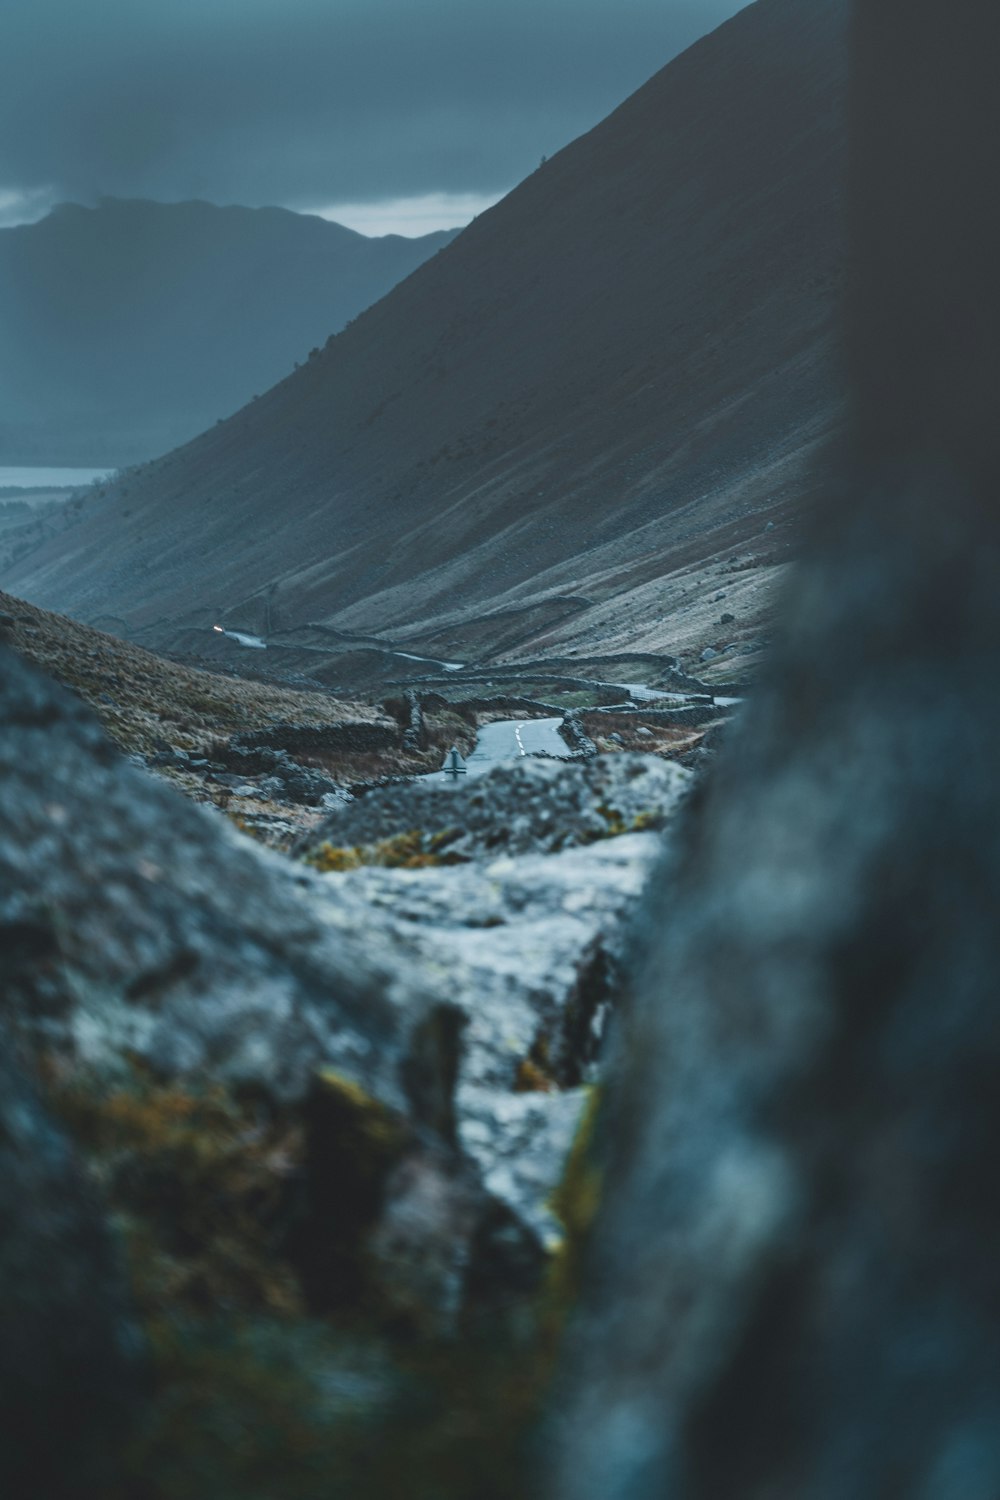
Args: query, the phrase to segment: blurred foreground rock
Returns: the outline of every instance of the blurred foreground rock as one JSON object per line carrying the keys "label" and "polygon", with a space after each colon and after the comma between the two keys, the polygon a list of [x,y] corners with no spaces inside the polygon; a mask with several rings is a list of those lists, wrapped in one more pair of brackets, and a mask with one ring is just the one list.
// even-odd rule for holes
{"label": "blurred foreground rock", "polygon": [[998,387],[1000,216],[994,168],[1000,113],[994,73],[1000,18],[983,0],[964,0],[945,15],[933,0],[860,0],[855,9],[853,468],[833,490],[788,608],[770,683],[721,759],[658,904],[650,903],[649,959],[620,1053],[616,1084],[591,1169],[602,1204],[586,1312],[570,1350],[555,1494],[565,1500],[990,1500],[1000,1494],[1000,1200],[995,1190],[1000,1131],[1000,812],[995,751],[1000,735],[1000,552]]}
{"label": "blurred foreground rock", "polygon": [[146,1352],[134,1320],[118,1246],[66,1134],[52,1120],[21,1067],[8,1029],[0,1020],[0,1393],[0,1493],[6,1496],[87,1497],[98,1494],[116,1465],[107,1452],[113,1435],[128,1433],[144,1385],[148,1385]]}
{"label": "blurred foreground rock", "polygon": [[[872,508],[889,509],[928,561],[917,571],[908,551],[868,568],[878,534],[867,521],[802,578],[775,686],[756,703],[692,821],[648,938],[652,945],[595,1168],[603,1176],[602,1225],[592,1268],[592,1310],[570,1358],[587,1372],[564,1447],[559,1495],[566,1500],[880,1500],[891,1493],[934,1500],[1000,1495],[1000,1370],[995,1317],[1000,1308],[1000,1210],[993,1183],[1000,1132],[1000,927],[1000,813],[993,748],[1000,733],[1000,697],[991,665],[1000,643],[996,587],[1000,556],[967,534],[959,600],[952,571],[968,497],[944,475],[899,474],[871,494]],[[954,603],[946,621],[934,605],[945,596]]]}
{"label": "blurred foreground rock", "polygon": [[[609,771],[545,766],[516,780],[515,848],[531,846],[530,788],[540,786],[537,845],[547,849],[564,798],[577,812],[564,853],[495,856],[471,835],[478,863],[408,869],[369,866],[332,874],[278,857],[239,835],[219,812],[194,806],[114,751],[84,706],[6,652],[0,661],[0,763],[5,809],[0,835],[0,918],[5,1023],[40,1091],[14,1073],[7,1094],[19,1162],[7,1185],[28,1215],[4,1247],[5,1265],[21,1266],[12,1359],[0,1369],[0,1396],[12,1410],[71,1379],[74,1359],[92,1363],[90,1439],[115,1461],[126,1427],[114,1400],[149,1335],[161,1384],[186,1390],[230,1348],[237,1391],[263,1349],[284,1410],[313,1397],[288,1395],[289,1337],[321,1318],[441,1344],[492,1318],[521,1337],[563,1229],[551,1205],[582,1116],[607,1014],[628,957],[627,920],[661,845],[655,834],[623,832],[666,822],[688,786],[684,771],[628,756]],[[194,1428],[171,1437],[162,1394],[139,1426],[159,1465],[176,1446],[181,1471]],[[395,789],[379,830],[405,836],[426,807],[422,789]],[[374,1381],[367,1421],[395,1400],[393,1377]],[[8,1467],[33,1461],[27,1426],[14,1430]],[[52,1494],[67,1479],[73,1446],[53,1450]],[[323,1344],[316,1379],[344,1360]],[[386,1362],[362,1340],[358,1370]],[[273,1319],[286,1320],[289,1334],[266,1334]],[[559,776],[589,777],[560,792]],[[489,821],[477,802],[475,829]]]}

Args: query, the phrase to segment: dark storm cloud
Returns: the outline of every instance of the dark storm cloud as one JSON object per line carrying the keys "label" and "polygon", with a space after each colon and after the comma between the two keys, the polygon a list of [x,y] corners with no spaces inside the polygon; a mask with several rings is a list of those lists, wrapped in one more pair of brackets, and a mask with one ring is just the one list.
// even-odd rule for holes
{"label": "dark storm cloud", "polygon": [[55,198],[119,194],[299,206],[431,192],[493,192],[505,189],[579,132],[588,128],[681,48],[739,8],[739,0],[154,0],[5,0],[0,28],[0,215],[11,195],[50,190]]}

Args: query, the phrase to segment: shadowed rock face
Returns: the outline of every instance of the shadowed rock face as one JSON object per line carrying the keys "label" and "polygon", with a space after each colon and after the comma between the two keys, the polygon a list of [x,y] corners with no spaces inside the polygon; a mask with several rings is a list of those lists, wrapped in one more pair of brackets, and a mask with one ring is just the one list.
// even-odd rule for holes
{"label": "shadowed rock face", "polygon": [[[1000,1218],[990,1185],[1000,1125],[994,1081],[1000,1053],[995,997],[1000,951],[992,909],[1000,884],[1000,831],[991,748],[1000,729],[1000,697],[989,679],[1000,638],[995,603],[996,550],[982,542],[955,478],[909,470],[863,486],[867,501],[915,541],[918,553],[872,563],[884,540],[880,524],[862,519],[800,582],[790,620],[794,642],[780,656],[781,685],[755,706],[691,823],[685,849],[652,916],[652,955],[626,1038],[607,1136],[605,1227],[595,1254],[589,1369],[561,1492],[565,1496],[799,1497],[884,1496],[897,1472],[903,1494],[944,1475],[927,1496],[994,1493],[1000,1472],[995,1322],[1000,1292],[995,1250]],[[980,1490],[952,1478],[982,1460],[991,1485]],[[940,598],[955,600],[957,619],[940,620]]]}
{"label": "shadowed rock face", "polygon": [[997,1351],[1000,1212],[992,1185],[998,1144],[1000,815],[993,750],[1000,732],[997,477],[997,296],[991,269],[1000,253],[1000,213],[988,163],[1000,122],[986,59],[996,53],[997,19],[987,5],[859,0],[856,39],[854,376],[856,464],[836,490],[787,604],[787,626],[770,684],[722,760],[650,914],[650,955],[623,1038],[603,1147],[604,1209],[591,1267],[590,1297],[570,1363],[579,1369],[554,1492],[571,1500],[824,1500],[997,1495],[1000,1490],[1000,1362]]}
{"label": "shadowed rock face", "polygon": [[143,1344],[132,1322],[119,1250],[65,1135],[51,1120],[26,1076],[5,1022],[0,1022],[0,1325],[0,1388],[3,1410],[0,1420],[0,1491],[6,1495],[44,1494],[55,1499],[98,1496],[116,1465],[109,1434],[121,1442],[128,1434],[145,1381]]}

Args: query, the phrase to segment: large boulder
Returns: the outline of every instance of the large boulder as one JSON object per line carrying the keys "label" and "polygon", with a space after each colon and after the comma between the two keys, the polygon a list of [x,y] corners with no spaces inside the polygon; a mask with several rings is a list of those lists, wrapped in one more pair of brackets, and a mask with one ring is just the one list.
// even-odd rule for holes
{"label": "large boulder", "polygon": [[969,0],[946,18],[933,0],[863,0],[857,8],[855,185],[855,466],[836,490],[786,611],[786,634],[764,693],[727,747],[658,901],[649,903],[648,952],[592,1172],[602,1200],[587,1306],[566,1361],[572,1394],[560,1433],[556,1494],[567,1500],[851,1500],[989,1500],[1000,1493],[1000,1202],[994,1187],[1000,1136],[1000,810],[995,759],[1000,729],[1000,527],[997,507],[1000,220],[992,164],[1000,129],[994,8]]}
{"label": "large boulder", "polygon": [[[473,1300],[540,1277],[562,1231],[549,1205],[576,1130],[627,950],[627,918],[661,849],[658,834],[623,831],[665,821],[687,788],[686,772],[638,756],[581,773],[547,765],[497,779],[506,801],[442,796],[452,822],[463,805],[473,811],[470,848],[517,806],[510,847],[550,846],[564,807],[574,811],[568,838],[601,838],[562,854],[486,857],[474,866],[394,869],[373,865],[334,875],[278,857],[241,836],[218,810],[191,805],[154,776],[118,757],[84,706],[8,654],[0,661],[0,769],[9,813],[0,836],[0,921],[7,1020],[91,1156],[98,1186],[169,1262],[171,1282],[229,1296],[234,1276],[265,1304],[286,1296],[285,1264],[311,1307],[327,1311],[363,1294],[380,1298],[398,1317],[439,1335],[456,1333]],[[252,1248],[238,1267],[217,1248],[206,1198],[215,1197],[243,1226]],[[424,806],[427,788],[387,789],[406,826]],[[162,1207],[177,1191],[184,1200],[172,1226]],[[537,832],[524,800],[540,788]],[[255,1220],[254,1195],[267,1199],[266,1223]],[[204,1257],[184,1247],[209,1239]]]}

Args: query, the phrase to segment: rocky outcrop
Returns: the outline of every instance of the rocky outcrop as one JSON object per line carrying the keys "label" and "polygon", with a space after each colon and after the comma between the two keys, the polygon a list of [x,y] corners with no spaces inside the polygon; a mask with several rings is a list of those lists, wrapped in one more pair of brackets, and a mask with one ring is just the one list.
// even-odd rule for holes
{"label": "rocky outcrop", "polygon": [[155,752],[147,763],[155,769],[169,768],[183,772],[199,773],[216,785],[227,788],[235,795],[257,797],[271,801],[318,807],[327,805],[327,801],[349,800],[350,793],[338,782],[311,767],[301,765],[285,750],[266,747],[249,749],[237,744],[216,742],[205,755],[170,750]]}
{"label": "rocky outcrop", "polygon": [[[441,975],[447,999],[466,1017],[455,1097],[458,1138],[493,1196],[506,1207],[542,1253],[559,1245],[563,1232],[550,1206],[592,1082],[609,1007],[622,988],[628,948],[628,919],[661,846],[642,831],[664,826],[677,811],[692,785],[690,773],[654,757],[621,755],[573,765],[529,758],[498,767],[464,787],[413,783],[381,788],[335,811],[304,845],[304,856],[320,868],[347,871],[322,877],[321,890],[333,899],[329,919],[372,929],[392,923],[399,941],[412,950],[414,971]],[[399,863],[420,869],[384,868]]]}
{"label": "rocky outcrop", "polygon": [[[0,836],[0,921],[6,1025],[39,1089],[13,1074],[0,1109],[19,1164],[7,1177],[18,1203],[36,1205],[29,1223],[4,1215],[3,1266],[32,1267],[19,1279],[11,1358],[0,1362],[0,1397],[12,1411],[75,1378],[74,1360],[93,1362],[90,1395],[79,1407],[100,1447],[109,1421],[125,1432],[121,1387],[141,1390],[142,1339],[129,1334],[128,1294],[151,1337],[159,1384],[179,1381],[186,1401],[198,1376],[173,1349],[215,1348],[205,1309],[249,1342],[220,1386],[245,1422],[246,1382],[279,1379],[291,1338],[319,1339],[318,1370],[332,1358],[320,1319],[364,1316],[365,1340],[386,1327],[439,1347],[484,1317],[522,1329],[564,1232],[552,1201],[587,1101],[606,1016],[626,963],[628,918],[661,847],[656,834],[626,830],[667,819],[687,789],[685,773],[640,756],[588,767],[531,762],[438,802],[423,786],[389,787],[363,798],[390,838],[434,806],[470,812],[464,867],[362,867],[337,875],[280,859],[239,836],[219,812],[192,805],[143,769],[122,760],[81,703],[7,652],[0,658],[1,762],[6,816]],[[52,1449],[50,1494],[83,1475],[82,1443],[69,1430],[64,1450]],[[10,1473],[32,1462],[38,1432],[26,1423],[0,1454]],[[118,1267],[112,1220],[128,1248],[129,1290]],[[151,1444],[164,1410],[155,1403],[139,1427]],[[17,1349],[37,1335],[40,1347],[23,1363]],[[276,1309],[292,1331],[269,1332]]]}
{"label": "rocky outcrop", "polygon": [[[328,1260],[322,1300],[346,1294],[345,1252],[369,1258],[394,1198],[370,1195],[398,1167],[437,1180],[440,1215],[425,1214],[409,1237],[410,1255],[376,1283],[449,1327],[461,1304],[465,1276],[434,1286],[424,1263],[445,1242],[449,1259],[468,1268],[468,1247],[487,1208],[485,1191],[455,1145],[454,1083],[463,1017],[387,921],[376,942],[355,911],[350,921],[339,921],[301,885],[293,868],[240,839],[222,817],[192,806],[145,774],[122,763],[83,707],[7,655],[1,673],[5,727],[0,758],[9,814],[0,839],[0,907],[7,1016],[22,1044],[98,1140],[107,1135],[101,1100],[124,1112],[152,1150],[158,1116],[191,1110],[206,1090],[222,1090],[235,1112],[230,1131],[249,1101],[276,1134],[291,1130],[307,1158],[318,1151],[327,1163],[318,1199],[307,1186],[294,1218],[315,1227],[303,1240],[279,1209],[268,1239],[289,1237],[286,1259],[313,1291],[305,1266]],[[332,1192],[349,1205],[358,1197],[359,1160],[374,1177],[361,1208],[325,1218],[316,1204]],[[376,1158],[337,1143],[375,1130]],[[158,1170],[141,1147],[132,1177]],[[421,1266],[419,1296],[407,1280],[406,1265]],[[423,1263],[414,1235],[425,1234]]]}
{"label": "rocky outcrop", "polygon": [[[440,998],[458,1009],[464,1020],[454,1102],[457,1134],[463,1150],[476,1164],[488,1191],[527,1233],[540,1265],[563,1233],[550,1206],[595,1073],[608,1012],[620,992],[627,963],[629,919],[652,867],[660,857],[660,841],[646,833],[610,838],[559,854],[481,853],[475,866],[415,870],[369,867],[315,878],[320,897],[329,901],[328,921],[345,929],[392,934],[394,943],[408,953],[411,972],[438,976]],[[671,785],[674,803],[684,783],[684,772],[661,781]],[[526,829],[513,828],[514,845],[525,843]],[[546,788],[539,777],[535,785],[542,799]]]}
{"label": "rocky outcrop", "polygon": [[[5,989],[11,1011],[25,1036],[37,1046],[68,1051],[97,1067],[115,1067],[126,1050],[162,1073],[203,1071],[233,1084],[261,1085],[275,1098],[301,1099],[317,1064],[332,1065],[393,1107],[407,1108],[406,1058],[434,1003],[366,951],[360,939],[343,934],[334,942],[287,869],[239,839],[223,819],[188,804],[152,778],[123,764],[84,708],[8,655],[4,658],[2,684],[5,730],[0,747],[0,770],[11,809],[0,842],[0,919],[5,941]],[[359,1024],[368,1040],[359,1046]]]}
{"label": "rocky outcrop", "polygon": [[423,836],[416,853],[429,856],[428,862],[453,862],[497,856],[551,853],[630,831],[662,826],[676,810],[691,785],[690,773],[652,756],[618,755],[571,763],[528,757],[500,766],[455,788],[437,779],[384,786],[333,810],[299,847],[308,858],[327,846],[334,850],[372,845],[415,830]]}

